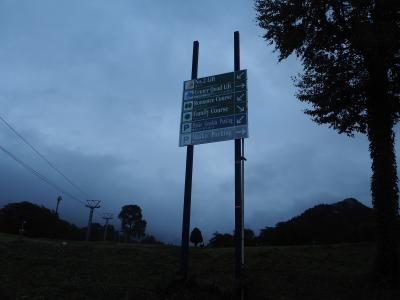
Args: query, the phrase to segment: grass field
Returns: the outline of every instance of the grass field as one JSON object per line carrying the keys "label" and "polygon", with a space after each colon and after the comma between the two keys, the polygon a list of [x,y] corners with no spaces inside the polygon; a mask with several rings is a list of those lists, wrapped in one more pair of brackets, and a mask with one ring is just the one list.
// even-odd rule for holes
{"label": "grass field", "polygon": [[[20,242],[16,236],[0,234],[0,299],[163,299],[232,299],[234,250],[229,248],[219,249],[191,249],[190,260],[190,279],[185,283],[181,281],[178,275],[179,261],[179,248],[174,246],[152,245],[132,245],[105,243],[67,242],[66,246],[60,241],[25,239]],[[371,272],[374,247],[368,244],[348,245],[277,247],[254,247],[246,249],[245,299],[333,299],[400,299],[400,290],[380,292],[372,284]]]}

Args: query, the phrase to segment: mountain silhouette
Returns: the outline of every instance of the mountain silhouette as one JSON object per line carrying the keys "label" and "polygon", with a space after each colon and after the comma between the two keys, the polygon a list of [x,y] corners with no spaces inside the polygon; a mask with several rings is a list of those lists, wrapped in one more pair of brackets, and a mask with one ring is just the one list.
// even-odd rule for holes
{"label": "mountain silhouette", "polygon": [[357,242],[370,241],[374,240],[374,214],[372,209],[364,205],[354,198],[348,198],[333,204],[321,204],[306,210],[301,214],[285,222],[277,223],[275,227],[267,227],[261,230],[259,237],[260,244],[279,245],[323,244],[349,242]]}

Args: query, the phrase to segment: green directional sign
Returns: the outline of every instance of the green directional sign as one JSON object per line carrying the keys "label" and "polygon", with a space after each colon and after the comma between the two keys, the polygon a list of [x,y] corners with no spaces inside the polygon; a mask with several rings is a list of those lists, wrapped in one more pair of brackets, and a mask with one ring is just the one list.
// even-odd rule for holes
{"label": "green directional sign", "polygon": [[179,145],[183,146],[215,142],[248,137],[247,96],[247,69],[233,72],[216,75],[190,80],[184,82],[180,132],[180,140]]}

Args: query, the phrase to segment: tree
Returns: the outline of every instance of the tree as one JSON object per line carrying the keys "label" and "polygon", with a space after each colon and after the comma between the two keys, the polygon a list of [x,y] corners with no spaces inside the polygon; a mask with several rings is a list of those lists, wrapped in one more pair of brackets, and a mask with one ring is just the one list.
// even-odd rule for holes
{"label": "tree", "polygon": [[140,240],[145,236],[145,229],[147,225],[147,221],[145,220],[139,220],[137,223],[136,221],[133,227],[133,236]]}
{"label": "tree", "polygon": [[35,237],[58,238],[74,240],[82,240],[84,236],[79,228],[73,224],[60,219],[53,211],[44,207],[25,201],[26,202],[10,203],[0,209],[0,232],[15,234],[18,234],[22,222],[24,222],[24,235],[31,237]]}
{"label": "tree", "polygon": [[269,44],[274,44],[279,53],[279,61],[284,60],[294,52],[302,62],[305,71],[294,79],[298,88],[297,99],[312,105],[304,112],[319,124],[327,124],[338,132],[353,136],[356,132],[367,134],[372,165],[371,192],[375,212],[377,239],[376,274],[385,281],[395,282],[398,277],[398,244],[396,240],[396,219],[398,215],[398,194],[396,162],[394,148],[394,125],[398,122],[400,115],[400,1],[390,0],[351,0],[347,1],[335,0],[316,1],[310,0],[256,0],[255,5],[259,27],[266,30],[264,37]]}
{"label": "tree", "polygon": [[157,240],[153,235],[145,235],[145,237],[140,240],[140,243],[145,244],[163,244],[162,242]]}
{"label": "tree", "polygon": [[190,237],[190,241],[195,244],[195,247],[197,247],[197,243],[198,244],[203,242],[203,239],[201,231],[196,227],[192,230]]}
{"label": "tree", "polygon": [[[255,246],[256,242],[254,231],[248,228],[244,228],[243,230],[244,246]],[[236,230],[233,230],[233,233],[232,236],[234,240]]]}
{"label": "tree", "polygon": [[126,205],[122,207],[120,214],[119,213],[118,217],[121,221],[121,228],[124,233],[125,237],[125,243],[131,239],[131,236],[140,239],[145,235],[145,230],[147,223],[142,217],[142,212],[141,208],[137,205]]}
{"label": "tree", "polygon": [[244,228],[244,242],[245,246],[255,246],[256,243],[254,231],[250,229],[246,228]]}
{"label": "tree", "polygon": [[213,236],[209,241],[209,246],[214,247],[233,247],[234,245],[234,239],[233,235],[227,233],[223,234],[221,234],[217,232],[216,231],[213,235]]}
{"label": "tree", "polygon": [[[94,223],[91,224],[91,228],[90,241],[103,241],[104,237],[104,226],[99,223],[94,222]],[[83,227],[81,230],[83,234],[86,234],[87,228],[88,227]]]}

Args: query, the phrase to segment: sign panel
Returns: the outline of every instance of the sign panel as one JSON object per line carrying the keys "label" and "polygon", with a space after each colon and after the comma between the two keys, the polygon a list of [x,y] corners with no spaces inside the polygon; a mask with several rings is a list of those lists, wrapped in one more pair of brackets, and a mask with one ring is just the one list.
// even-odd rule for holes
{"label": "sign panel", "polygon": [[183,146],[216,142],[235,139],[248,138],[247,90],[247,69],[238,71],[185,81],[184,83],[182,107],[179,146]]}

